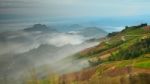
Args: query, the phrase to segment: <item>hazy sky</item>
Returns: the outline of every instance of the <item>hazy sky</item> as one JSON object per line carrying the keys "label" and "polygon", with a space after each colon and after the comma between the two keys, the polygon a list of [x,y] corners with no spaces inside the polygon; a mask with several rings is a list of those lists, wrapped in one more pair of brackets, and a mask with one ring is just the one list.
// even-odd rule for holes
{"label": "hazy sky", "polygon": [[72,16],[103,16],[101,17],[108,16],[129,16],[138,15],[142,15],[146,14],[146,15],[150,14],[149,10],[150,8],[150,1],[148,0],[0,0],[0,15],[2,16],[7,15],[18,16],[16,15],[27,16],[65,16],[65,17]]}
{"label": "hazy sky", "polygon": [[[134,19],[138,19],[136,18],[144,19],[143,23],[145,20],[147,21],[150,15],[150,1],[148,0],[0,0],[0,23],[4,25],[6,25],[2,23],[11,23],[15,21],[17,20],[15,19],[24,19],[24,20],[29,18],[31,19],[36,18],[41,19],[46,18],[54,18],[67,17],[71,18],[82,17],[105,17],[110,18],[119,17],[119,19],[126,18],[126,17],[130,19],[132,17],[134,17]],[[55,19],[51,19],[53,20]],[[19,20],[18,22],[20,22]]]}

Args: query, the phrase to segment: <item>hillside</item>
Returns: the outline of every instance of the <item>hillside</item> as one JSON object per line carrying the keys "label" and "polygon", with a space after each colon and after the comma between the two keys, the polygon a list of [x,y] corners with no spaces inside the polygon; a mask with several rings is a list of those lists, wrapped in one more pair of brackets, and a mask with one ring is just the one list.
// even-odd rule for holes
{"label": "hillside", "polygon": [[37,79],[36,77],[32,77],[35,79],[28,81],[27,80],[27,84],[150,84],[150,37],[150,33],[149,26],[146,24],[142,24],[137,26],[127,27],[123,30],[119,32],[115,33],[111,33],[98,45],[94,47],[90,48],[89,48],[78,53],[73,56],[76,59],[88,59],[90,66],[78,72],[74,72],[66,74],[59,76],[55,74],[56,75],[49,75],[49,77],[45,79]]}

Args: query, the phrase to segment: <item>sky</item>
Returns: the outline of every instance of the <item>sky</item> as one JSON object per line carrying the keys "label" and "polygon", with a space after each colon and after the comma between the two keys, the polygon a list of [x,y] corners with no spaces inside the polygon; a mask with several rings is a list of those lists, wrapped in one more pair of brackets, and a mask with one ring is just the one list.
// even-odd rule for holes
{"label": "sky", "polygon": [[61,20],[61,21],[67,18],[83,18],[83,16],[85,20],[89,19],[90,21],[91,17],[98,18],[104,20],[108,19],[108,23],[106,22],[108,25],[110,21],[109,20],[111,20],[117,18],[117,20],[121,21],[120,20],[125,22],[125,23],[117,25],[119,28],[119,26],[123,26],[128,23],[129,25],[130,23],[130,21],[128,21],[132,19],[132,16],[134,20],[131,21],[132,25],[134,23],[145,22],[149,22],[148,17],[149,19],[150,13],[149,11],[150,7],[150,1],[148,0],[0,0],[0,22],[1,28],[7,25],[7,24],[11,24],[10,28],[11,27],[14,26],[17,22],[18,24],[22,23],[27,24],[26,22],[33,21],[37,21],[40,23],[42,23],[44,19],[46,21],[57,22]]}
{"label": "sky", "polygon": [[60,17],[65,16],[63,17],[70,16],[68,17],[83,16],[98,16],[105,17],[110,16],[108,17],[115,16],[127,16],[138,15],[149,14],[150,2],[149,0],[124,0],[126,1],[120,0],[1,0],[0,3],[0,14],[2,15],[6,14],[4,15],[21,16],[45,16]]}

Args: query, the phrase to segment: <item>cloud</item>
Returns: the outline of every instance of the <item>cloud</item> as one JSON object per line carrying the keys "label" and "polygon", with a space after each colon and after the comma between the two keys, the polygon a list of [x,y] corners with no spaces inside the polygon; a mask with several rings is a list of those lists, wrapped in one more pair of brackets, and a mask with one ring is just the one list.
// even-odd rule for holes
{"label": "cloud", "polygon": [[[47,72],[42,69],[44,68],[42,67],[47,66],[48,70],[53,70],[61,73],[65,71],[66,72],[76,71],[88,66],[88,60],[86,59],[82,60],[78,60],[70,61],[64,63],[63,61],[59,61],[78,52],[84,49],[98,44],[98,42],[83,42],[85,41],[84,37],[76,34],[61,33],[57,33],[39,32],[40,31],[36,32],[15,31],[13,32],[8,32],[0,33],[0,78],[2,78],[4,77],[6,72],[7,72],[7,80],[16,80],[15,83],[16,84],[20,84],[20,82],[23,78],[24,80],[27,79],[23,77],[25,77],[30,73],[29,70],[33,68],[34,68],[38,71],[37,72],[38,77],[45,76],[50,72]],[[7,83],[10,84],[12,83]]]}
{"label": "cloud", "polygon": [[2,38],[5,38],[5,42],[2,42],[3,39],[1,39],[0,48],[1,46],[0,51],[0,55],[8,53],[16,53],[14,54],[20,53],[24,53],[36,48],[37,48],[41,45],[48,44],[48,45],[52,45],[57,47],[61,47],[67,45],[78,45],[84,42],[85,40],[83,36],[78,35],[74,35],[63,33],[54,33],[48,34],[50,33],[36,32],[32,32],[16,31],[18,32],[9,33],[8,31],[7,35],[5,32],[3,35],[4,37]]}
{"label": "cloud", "polygon": [[119,27],[110,26],[106,26],[104,27],[107,32],[113,32],[120,31],[126,27],[119,26]]}
{"label": "cloud", "polygon": [[83,36],[78,35],[74,35],[62,33],[63,34],[56,34],[52,35],[52,38],[47,40],[48,42],[48,44],[50,44],[54,45],[58,47],[62,46],[70,44],[68,45],[78,45],[84,42],[84,40],[85,40]]}

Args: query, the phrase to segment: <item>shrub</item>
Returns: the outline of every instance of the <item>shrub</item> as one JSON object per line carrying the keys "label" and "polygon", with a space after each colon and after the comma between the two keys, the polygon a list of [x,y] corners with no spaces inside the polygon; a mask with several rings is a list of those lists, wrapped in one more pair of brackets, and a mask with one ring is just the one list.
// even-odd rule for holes
{"label": "shrub", "polygon": [[150,38],[146,38],[148,39],[144,39],[139,42],[138,42],[131,46],[127,49],[119,49],[119,52],[115,54],[112,54],[109,58],[108,60],[112,61],[115,60],[123,60],[132,59],[138,57],[143,54],[150,52]]}

